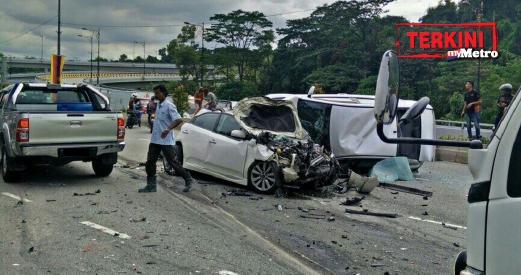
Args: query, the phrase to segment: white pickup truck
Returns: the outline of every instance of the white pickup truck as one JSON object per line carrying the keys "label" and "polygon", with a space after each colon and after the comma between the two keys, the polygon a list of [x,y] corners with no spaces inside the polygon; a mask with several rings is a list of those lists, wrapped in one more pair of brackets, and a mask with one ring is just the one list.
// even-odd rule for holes
{"label": "white pickup truck", "polygon": [[112,171],[114,165],[117,161],[117,153],[123,150],[125,145],[124,140],[125,135],[124,120],[121,112],[112,111],[109,107],[109,101],[105,96],[90,85],[65,85],[38,83],[18,83],[6,87],[0,91],[0,123],[1,169],[2,177],[5,182],[13,182],[21,179],[21,172],[31,165],[64,165],[73,161],[92,161],[93,170],[97,176],[108,176]]}

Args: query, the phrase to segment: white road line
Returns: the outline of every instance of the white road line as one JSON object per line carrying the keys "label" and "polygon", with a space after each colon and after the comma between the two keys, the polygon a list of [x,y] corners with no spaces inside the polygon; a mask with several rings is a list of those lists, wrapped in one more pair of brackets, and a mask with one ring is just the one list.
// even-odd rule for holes
{"label": "white road line", "polygon": [[150,141],[150,139],[137,139],[139,140],[146,141]]}
{"label": "white road line", "polygon": [[[23,199],[21,198],[20,197],[13,194],[6,192],[1,193],[4,195],[20,201],[21,200]],[[26,202],[31,202],[33,201],[24,198],[23,201]]]}
{"label": "white road line", "polygon": [[449,227],[453,227],[461,229],[466,229],[468,228],[463,226],[457,225],[456,225],[448,223],[444,223],[436,221],[431,220],[423,219],[416,217],[410,216],[409,219],[413,219],[414,220],[428,222],[430,223],[442,225],[443,224]]}
{"label": "white road line", "polygon": [[129,239],[131,238],[129,235],[118,232],[100,225],[87,221],[82,221],[84,222],[80,222],[80,223],[88,226],[95,229],[113,236],[116,236],[116,233],[119,238],[127,239]]}

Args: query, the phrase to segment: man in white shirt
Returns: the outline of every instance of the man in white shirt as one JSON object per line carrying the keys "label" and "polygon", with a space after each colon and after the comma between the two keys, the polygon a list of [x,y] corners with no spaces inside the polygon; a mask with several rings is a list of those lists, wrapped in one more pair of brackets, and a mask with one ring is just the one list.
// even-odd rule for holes
{"label": "man in white shirt", "polygon": [[188,170],[185,170],[177,159],[174,150],[175,140],[174,135],[172,130],[180,124],[182,123],[182,119],[175,105],[166,99],[167,93],[166,89],[164,85],[159,85],[154,88],[154,95],[159,102],[156,107],[156,114],[147,157],[147,161],[145,166],[147,175],[147,186],[139,190],[140,193],[149,192],[156,192],[157,181],[156,180],[156,163],[161,151],[163,155],[170,164],[176,171],[176,175],[180,175],[185,181],[184,193],[190,190],[192,184],[196,182],[191,176]]}

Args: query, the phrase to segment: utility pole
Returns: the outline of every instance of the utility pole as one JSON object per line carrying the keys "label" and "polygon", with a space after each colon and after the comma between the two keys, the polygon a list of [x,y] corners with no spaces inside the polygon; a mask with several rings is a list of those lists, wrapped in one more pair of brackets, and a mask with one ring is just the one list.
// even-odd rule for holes
{"label": "utility pole", "polygon": [[[477,82],[477,92],[480,93],[480,80],[481,62],[481,56],[478,60],[478,65]],[[480,24],[482,22],[483,12],[483,0],[481,0],[480,10],[479,15],[479,20]]]}
{"label": "utility pole", "polygon": [[140,44],[142,45],[144,50],[143,63],[143,78],[145,77],[146,67],[145,63],[146,65],[145,49],[146,41],[140,42],[134,41],[134,45],[136,44]]}
{"label": "utility pole", "polygon": [[97,39],[98,46],[97,61],[97,80],[96,84],[99,86],[100,62],[99,49],[100,51],[100,29],[98,28],[97,30],[93,30],[85,28],[81,28],[84,30],[90,31],[92,34],[92,36],[96,35]]}
{"label": "utility pole", "polygon": [[40,59],[42,62],[43,58],[43,35],[40,35],[41,39],[41,59]]}
{"label": "utility pole", "polygon": [[58,36],[57,51],[57,55],[60,55],[60,44],[61,26],[61,0],[58,0],[58,32],[57,30]]}
{"label": "utility pole", "polygon": [[92,84],[93,72],[93,56],[92,58],[93,52],[93,36],[91,35],[92,36],[77,35],[81,37],[88,38],[90,41],[91,46],[90,57],[90,78],[89,83]]}
{"label": "utility pole", "polygon": [[203,21],[200,25],[196,24],[192,24],[188,22],[184,22],[184,24],[188,25],[199,26],[202,28],[201,45],[201,65],[200,69],[201,77],[200,84],[201,88],[203,86],[204,70],[204,36],[205,28],[204,23]]}

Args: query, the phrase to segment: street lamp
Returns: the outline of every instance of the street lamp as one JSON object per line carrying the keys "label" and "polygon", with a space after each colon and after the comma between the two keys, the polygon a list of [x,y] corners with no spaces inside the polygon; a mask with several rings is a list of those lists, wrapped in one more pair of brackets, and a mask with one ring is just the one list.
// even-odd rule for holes
{"label": "street lamp", "polygon": [[[99,87],[99,77],[100,71],[99,73],[100,65],[100,58],[99,54],[100,44],[100,29],[98,28],[97,30],[93,30],[85,28],[81,28],[84,30],[90,31],[94,37],[95,34],[97,38],[98,47],[97,58],[97,84]],[[91,59],[92,61],[92,58]]]}
{"label": "street lamp", "polygon": [[91,48],[90,55],[91,53],[90,62],[90,78],[89,83],[92,83],[93,66],[92,60],[93,50],[93,36],[91,36],[77,35],[80,37],[86,38],[90,40]]}
{"label": "street lamp", "polygon": [[[483,0],[481,0],[480,4],[480,8],[476,8],[470,4],[471,3],[467,0],[462,1],[463,4],[468,4],[474,11],[476,13],[477,21],[482,22],[483,12],[483,6],[484,8]],[[482,57],[478,58],[477,77],[477,91],[479,94],[480,90],[480,80],[481,62],[481,58]]]}
{"label": "street lamp", "polygon": [[43,58],[43,35],[40,35],[41,39],[41,59],[40,59],[42,62]]}
{"label": "street lamp", "polygon": [[184,24],[189,25],[198,26],[202,28],[201,43],[201,64],[200,71],[201,77],[200,84],[201,88],[203,86],[204,70],[204,59],[203,61],[204,55],[204,30],[205,32],[204,22],[203,22],[200,24],[192,24],[188,22],[184,22]]}
{"label": "street lamp", "polygon": [[145,45],[146,45],[145,41],[141,42],[138,42],[134,41],[135,45],[137,42],[137,44],[141,44],[142,45],[144,50],[143,61],[143,77],[145,77],[146,67],[145,49]]}

